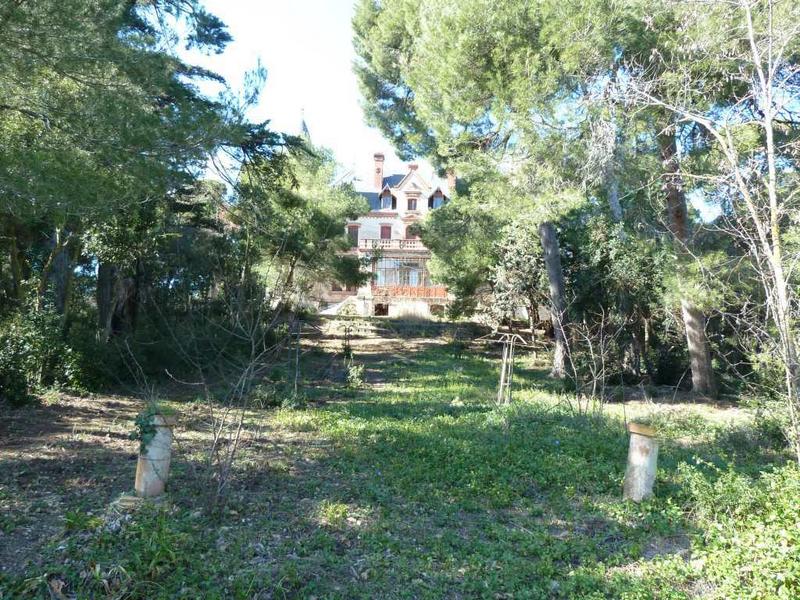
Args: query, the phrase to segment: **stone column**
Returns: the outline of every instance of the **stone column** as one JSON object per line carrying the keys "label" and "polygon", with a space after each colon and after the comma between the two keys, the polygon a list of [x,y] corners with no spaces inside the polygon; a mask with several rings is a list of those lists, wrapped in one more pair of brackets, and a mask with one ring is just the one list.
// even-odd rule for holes
{"label": "stone column", "polygon": [[169,474],[171,455],[172,427],[176,424],[174,417],[167,417],[157,414],[152,417],[152,422],[156,432],[153,438],[147,445],[144,453],[140,452],[138,460],[135,481],[135,491],[137,496],[145,498],[161,495],[164,491]]}
{"label": "stone column", "polygon": [[623,497],[638,502],[650,497],[653,493],[653,486],[655,479],[657,466],[658,444],[656,437],[656,431],[650,427],[635,423],[629,423],[628,428],[630,439],[627,467],[624,480]]}

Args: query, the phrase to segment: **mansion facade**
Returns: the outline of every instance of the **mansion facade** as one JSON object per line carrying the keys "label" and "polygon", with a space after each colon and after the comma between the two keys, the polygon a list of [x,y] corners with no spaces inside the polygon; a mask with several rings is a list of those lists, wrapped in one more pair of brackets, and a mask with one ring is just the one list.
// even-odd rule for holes
{"label": "mansion facade", "polygon": [[432,283],[428,269],[431,253],[416,236],[411,226],[418,222],[431,210],[435,210],[447,202],[455,187],[455,175],[448,175],[446,180],[426,181],[419,172],[416,164],[409,164],[406,174],[384,174],[384,154],[374,154],[374,176],[371,189],[358,192],[368,200],[370,209],[368,213],[347,224],[347,233],[351,242],[351,253],[370,265],[372,276],[368,283],[358,288],[341,286],[335,283],[321,291],[323,314],[402,317],[430,317],[443,313],[448,302],[448,293],[446,287]]}

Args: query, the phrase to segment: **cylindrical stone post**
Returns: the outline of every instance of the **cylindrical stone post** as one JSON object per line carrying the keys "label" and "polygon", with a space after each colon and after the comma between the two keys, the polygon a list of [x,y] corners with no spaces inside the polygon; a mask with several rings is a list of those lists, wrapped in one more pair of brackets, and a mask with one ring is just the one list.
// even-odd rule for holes
{"label": "cylindrical stone post", "polygon": [[169,474],[171,454],[172,428],[175,422],[174,418],[156,414],[151,418],[156,431],[153,439],[149,441],[144,452],[139,454],[135,479],[135,491],[137,496],[145,498],[157,496],[163,493]]}
{"label": "cylindrical stone post", "polygon": [[630,439],[627,467],[624,480],[623,497],[638,502],[652,496],[657,467],[658,443],[656,436],[656,431],[650,427],[635,423],[629,423],[628,428]]}

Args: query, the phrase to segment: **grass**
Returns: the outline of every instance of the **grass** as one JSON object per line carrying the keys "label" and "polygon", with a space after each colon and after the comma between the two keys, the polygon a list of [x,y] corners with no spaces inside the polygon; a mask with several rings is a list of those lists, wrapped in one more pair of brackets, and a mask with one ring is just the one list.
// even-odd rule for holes
{"label": "grass", "polygon": [[[199,510],[191,468],[203,439],[200,431],[184,438],[185,452],[176,463],[169,501],[128,514],[116,513],[105,504],[69,506],[59,534],[41,545],[40,558],[16,573],[0,574],[0,598],[47,596],[54,587],[84,597],[157,598],[581,598],[798,597],[798,472],[779,448],[763,447],[743,412],[731,424],[705,407],[655,407],[629,404],[626,413],[656,423],[667,435],[662,444],[655,498],[638,506],[620,500],[627,444],[620,406],[612,406],[603,416],[585,417],[570,411],[566,396],[544,377],[543,365],[529,364],[515,372],[515,404],[499,410],[492,402],[497,374],[497,358],[471,353],[456,361],[444,346],[431,345],[366,366],[380,373],[380,381],[357,390],[327,386],[308,387],[306,408],[266,410],[251,415],[250,427],[267,431],[246,446],[226,513],[213,518]],[[0,499],[22,491],[3,481]],[[17,517],[2,517],[2,530],[14,529]],[[742,561],[737,535],[750,543]]]}

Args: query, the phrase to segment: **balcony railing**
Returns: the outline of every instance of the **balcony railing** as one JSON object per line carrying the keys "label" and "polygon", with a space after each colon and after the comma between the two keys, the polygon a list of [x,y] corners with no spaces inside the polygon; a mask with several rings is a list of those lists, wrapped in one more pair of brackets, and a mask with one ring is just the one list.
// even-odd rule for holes
{"label": "balcony railing", "polygon": [[436,285],[421,286],[387,285],[383,286],[372,284],[372,290],[373,296],[377,298],[402,298],[447,299],[447,287]]}
{"label": "balcony railing", "polygon": [[372,250],[376,249],[391,250],[427,250],[420,239],[360,239],[358,246],[360,250]]}

